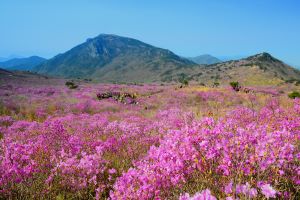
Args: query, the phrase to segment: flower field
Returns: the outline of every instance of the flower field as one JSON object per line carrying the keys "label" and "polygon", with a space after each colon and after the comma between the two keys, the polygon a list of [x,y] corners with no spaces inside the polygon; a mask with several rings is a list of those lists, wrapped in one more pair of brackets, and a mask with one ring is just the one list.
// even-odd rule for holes
{"label": "flower field", "polygon": [[[91,84],[81,83],[78,88],[70,89],[61,82],[52,85],[46,84],[35,85],[31,84],[3,83],[0,88],[0,199],[161,199],[178,199],[182,200],[195,199],[300,199],[300,98],[292,99],[287,97],[288,88],[270,87],[253,87],[250,92],[234,91],[229,85],[216,88],[194,85],[180,88],[175,85],[160,85],[156,84],[140,85]],[[122,100],[114,98],[97,99],[97,94],[107,92],[133,94],[134,102],[122,97]]]}

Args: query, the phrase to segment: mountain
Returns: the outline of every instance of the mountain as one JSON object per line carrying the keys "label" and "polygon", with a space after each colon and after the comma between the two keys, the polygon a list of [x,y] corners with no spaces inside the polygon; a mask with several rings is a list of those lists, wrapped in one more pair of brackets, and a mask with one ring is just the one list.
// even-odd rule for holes
{"label": "mountain", "polygon": [[11,55],[7,57],[0,57],[0,62],[4,62],[10,60],[14,58],[21,58],[23,57],[18,55],[12,54],[14,55]]}
{"label": "mountain", "polygon": [[219,59],[226,62],[226,61],[237,60],[243,59],[244,58],[249,56],[241,55],[233,55],[231,56],[218,56]]}
{"label": "mountain", "polygon": [[90,39],[66,52],[58,55],[35,67],[34,70],[39,73],[68,78],[75,78],[79,77],[84,78],[91,78],[103,81],[114,81],[121,82],[140,81],[144,82],[159,81],[163,79],[171,80],[177,77],[183,71],[188,68],[197,67],[197,64],[187,59],[178,56],[169,50],[158,48],[135,39],[107,34],[101,34],[94,38]]}
{"label": "mountain", "polygon": [[188,75],[188,79],[199,81],[203,83],[213,83],[211,82],[227,83],[231,81],[238,81],[246,85],[269,85],[280,84],[286,82],[291,82],[294,80],[300,80],[300,71],[296,69],[291,67],[283,62],[275,58],[268,53],[264,52],[250,57],[238,60],[229,61],[215,64],[200,69],[194,72],[194,74]]}
{"label": "mountain", "polygon": [[41,57],[35,56],[30,56],[32,57],[24,58],[17,58],[11,59],[7,61],[3,62],[0,62],[0,67],[5,69],[14,70],[22,70],[26,71],[27,70],[31,70],[36,66],[40,64],[46,60],[46,59]]}
{"label": "mountain", "polygon": [[189,57],[188,59],[198,64],[213,64],[222,62],[221,60],[215,57],[208,54],[203,54],[205,55],[201,55],[196,57]]}

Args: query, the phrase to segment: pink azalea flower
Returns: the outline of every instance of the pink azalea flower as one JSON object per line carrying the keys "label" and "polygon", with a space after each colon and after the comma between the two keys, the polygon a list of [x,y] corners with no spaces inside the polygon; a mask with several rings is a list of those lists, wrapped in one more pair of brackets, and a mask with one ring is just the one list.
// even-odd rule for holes
{"label": "pink azalea flower", "polygon": [[233,182],[232,181],[227,185],[225,187],[225,193],[228,194],[232,193],[232,188]]}
{"label": "pink azalea flower", "polygon": [[113,168],[108,170],[109,174],[115,174],[117,172],[116,169]]}
{"label": "pink azalea flower", "polygon": [[187,193],[179,197],[179,200],[217,200],[216,197],[214,197],[211,193],[209,189],[206,189],[201,192],[197,192],[194,196],[191,196]]}
{"label": "pink azalea flower", "polygon": [[276,196],[276,192],[277,194],[276,190],[273,189],[270,184],[265,184],[261,186],[261,190],[262,194],[264,194],[266,198],[271,198],[269,197],[275,198]]}

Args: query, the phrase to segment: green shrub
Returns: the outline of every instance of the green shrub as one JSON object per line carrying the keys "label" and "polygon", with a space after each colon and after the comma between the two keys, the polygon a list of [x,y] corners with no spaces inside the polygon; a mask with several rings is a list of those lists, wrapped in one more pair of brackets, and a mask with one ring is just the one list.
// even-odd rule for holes
{"label": "green shrub", "polygon": [[68,89],[74,89],[78,88],[78,85],[72,85],[68,87],[70,88]]}
{"label": "green shrub", "polygon": [[78,88],[78,84],[77,86],[74,82],[70,81],[68,81],[64,84],[70,89],[74,89]]}
{"label": "green shrub", "polygon": [[68,81],[64,84],[69,87],[70,86],[75,84],[71,81]]}
{"label": "green shrub", "polygon": [[186,86],[189,85],[189,81],[186,79],[184,79],[182,83],[182,84]]}
{"label": "green shrub", "polygon": [[294,79],[289,79],[284,81],[287,83],[292,83],[296,80]]}
{"label": "green shrub", "polygon": [[238,91],[239,91],[241,87],[239,83],[240,82],[234,81],[232,82],[230,82],[230,86],[231,86],[233,90]]}
{"label": "green shrub", "polygon": [[300,93],[296,91],[294,91],[290,93],[289,92],[288,97],[292,99],[299,98],[300,98]]}
{"label": "green shrub", "polygon": [[218,82],[214,82],[213,85],[213,87],[217,87],[221,84]]}

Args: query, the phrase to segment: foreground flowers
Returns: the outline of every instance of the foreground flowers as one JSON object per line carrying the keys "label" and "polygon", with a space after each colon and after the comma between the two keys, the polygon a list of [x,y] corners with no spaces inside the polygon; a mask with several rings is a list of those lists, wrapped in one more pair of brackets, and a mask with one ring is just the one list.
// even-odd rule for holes
{"label": "foreground flowers", "polygon": [[[160,146],[150,148],[147,156],[119,178],[114,186],[114,192],[110,193],[113,198],[131,197],[136,198],[140,197],[145,199],[172,195],[172,188],[181,187],[193,187],[190,182],[196,182],[204,187],[208,187],[220,196],[233,195],[237,197],[242,197],[253,198],[258,195],[258,191],[255,187],[262,182],[270,182],[261,186],[261,194],[268,198],[276,196],[276,191],[269,185],[288,183],[293,185],[293,190],[297,188],[299,175],[295,172],[299,170],[299,149],[294,148],[298,145],[299,139],[299,124],[300,120],[298,112],[290,113],[279,108],[275,111],[276,115],[272,114],[272,110],[265,106],[259,113],[254,113],[252,110],[244,108],[237,109],[229,114],[223,119],[216,121],[211,118],[206,118],[199,121],[193,119],[180,130],[169,131],[160,142]],[[250,180],[244,185],[238,184],[246,180]],[[228,186],[228,180],[231,180]],[[225,187],[225,191],[221,188]],[[289,188],[281,188],[286,190]]]}
{"label": "foreground flowers", "polygon": [[[92,100],[88,104],[85,98],[90,98],[88,94],[82,93],[73,94],[81,103],[72,106],[71,110],[60,110],[63,106],[56,104],[57,107],[36,110],[43,117],[36,120],[26,118],[27,114],[7,115],[0,117],[0,198],[26,198],[41,199],[45,198],[114,199],[229,199],[251,199],[272,198],[293,199],[299,195],[300,175],[299,159],[300,155],[300,103],[298,99],[281,105],[279,97],[264,96],[267,100],[258,108],[238,104],[241,100],[240,94],[219,91],[215,92],[176,92],[176,98],[169,98],[173,92],[169,87],[167,95],[162,95],[156,87],[148,89],[140,88],[141,96],[138,105],[126,105],[108,101],[100,103]],[[187,109],[191,102],[186,102],[186,98],[199,101],[199,112]],[[257,98],[253,96],[243,96],[244,99],[258,102]],[[221,107],[228,99],[232,99],[229,107]],[[215,111],[223,108],[223,115],[216,116]],[[38,96],[45,94],[49,99],[49,92],[38,92]],[[149,97],[149,92],[161,95],[157,97]],[[54,90],[50,96],[61,93]],[[55,96],[57,103],[63,97]],[[202,116],[198,113],[206,113],[209,109],[209,114]],[[23,104],[30,108],[29,102]]]}

